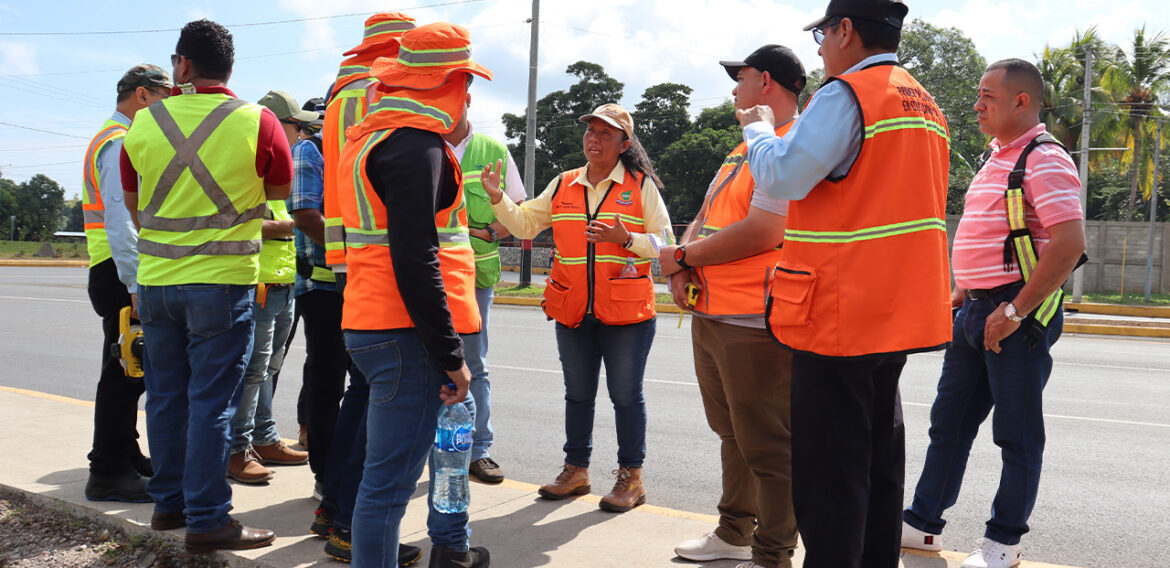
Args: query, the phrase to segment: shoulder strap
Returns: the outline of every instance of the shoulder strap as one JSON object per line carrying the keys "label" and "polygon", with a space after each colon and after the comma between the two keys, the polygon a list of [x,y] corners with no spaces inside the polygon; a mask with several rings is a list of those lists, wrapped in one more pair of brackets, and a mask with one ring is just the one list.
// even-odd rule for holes
{"label": "shoulder strap", "polygon": [[[1008,188],[1022,188],[1026,167],[1026,161],[1031,152],[1037,147],[1043,144],[1054,144],[1067,152],[1062,143],[1050,134],[1046,132],[1031,140],[1020,155],[1009,176],[1008,181]],[[984,155],[989,155],[986,151]]]}

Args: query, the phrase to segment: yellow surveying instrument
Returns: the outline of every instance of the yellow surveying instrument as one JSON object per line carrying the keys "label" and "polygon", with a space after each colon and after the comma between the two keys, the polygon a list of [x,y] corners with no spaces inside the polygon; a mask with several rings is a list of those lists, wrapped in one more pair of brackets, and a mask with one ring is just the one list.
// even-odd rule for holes
{"label": "yellow surveying instrument", "polygon": [[111,355],[119,361],[128,377],[140,379],[144,376],[142,364],[142,358],[144,350],[144,340],[141,325],[131,323],[131,306],[122,307],[119,316],[119,337],[118,342],[110,346]]}

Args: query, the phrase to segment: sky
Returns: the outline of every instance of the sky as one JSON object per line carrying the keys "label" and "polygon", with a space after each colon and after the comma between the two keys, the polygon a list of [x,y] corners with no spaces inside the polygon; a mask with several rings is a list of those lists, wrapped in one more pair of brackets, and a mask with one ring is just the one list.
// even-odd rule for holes
{"label": "sky", "polygon": [[[256,101],[269,90],[287,90],[300,102],[323,94],[336,73],[344,51],[360,42],[364,19],[374,12],[400,10],[424,23],[443,20],[465,25],[471,32],[474,58],[494,71],[494,81],[475,81],[470,118],[475,130],[504,139],[500,116],[506,112],[523,114],[527,99],[532,0],[285,0],[152,2],[0,0],[0,172],[17,183],[41,172],[65,186],[67,200],[81,193],[82,163],[87,143],[114,110],[116,83],[125,70],[144,61],[167,68],[182,24],[205,16],[227,26],[235,38],[236,63],[229,85],[242,99]],[[573,84],[564,69],[580,59],[597,63],[625,85],[623,104],[632,109],[648,86],[668,81],[692,86],[692,114],[729,99],[733,84],[717,61],[740,60],[762,44],[778,43],[792,47],[810,71],[822,66],[811,35],[800,28],[824,15],[826,0],[770,1],[746,0],[543,0],[540,7],[538,97]],[[1161,0],[1035,0],[1017,3],[1002,0],[908,0],[910,18],[963,31],[989,62],[1006,57],[1037,59],[1046,45],[1065,46],[1077,32],[1095,26],[1104,39],[1125,47],[1143,24],[1150,33],[1170,29],[1170,14]]]}

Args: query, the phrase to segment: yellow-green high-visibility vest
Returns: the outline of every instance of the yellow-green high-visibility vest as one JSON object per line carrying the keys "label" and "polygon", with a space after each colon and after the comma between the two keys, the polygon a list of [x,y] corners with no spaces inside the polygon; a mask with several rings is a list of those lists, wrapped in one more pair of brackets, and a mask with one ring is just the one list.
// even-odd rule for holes
{"label": "yellow-green high-visibility vest", "polygon": [[[460,163],[463,177],[464,196],[467,204],[469,226],[473,228],[486,228],[496,220],[489,198],[483,188],[481,180],[482,171],[487,164],[494,164],[498,160],[508,161],[507,147],[502,143],[482,134],[472,134]],[[475,253],[476,275],[476,287],[481,289],[494,286],[500,279],[501,265],[498,241],[489,242],[472,236],[471,243]],[[507,191],[504,180],[505,172],[501,171],[501,190]]]}
{"label": "yellow-green high-visibility vest", "polygon": [[[296,271],[296,251],[293,236],[264,239],[260,256],[260,283],[269,284],[290,284],[295,281]],[[292,220],[284,200],[268,200],[267,204],[268,212],[265,218],[269,220],[284,221]]]}
{"label": "yellow-green high-visibility vest", "polygon": [[[85,155],[83,178],[84,191],[82,195],[83,221],[91,267],[111,258],[112,256],[105,227],[105,209],[101,194],[100,175],[97,160],[102,151],[110,144],[122,139],[127,131],[126,126],[110,118],[105,122],[102,128],[92,140]],[[122,191],[119,186],[113,191]]]}
{"label": "yellow-green high-visibility vest", "polygon": [[137,282],[146,286],[198,283],[248,285],[258,283],[262,220],[266,211],[264,183],[255,166],[262,107],[225,94],[205,93],[177,95],[138,112],[123,142],[128,157],[141,177],[138,205],[140,262]]}

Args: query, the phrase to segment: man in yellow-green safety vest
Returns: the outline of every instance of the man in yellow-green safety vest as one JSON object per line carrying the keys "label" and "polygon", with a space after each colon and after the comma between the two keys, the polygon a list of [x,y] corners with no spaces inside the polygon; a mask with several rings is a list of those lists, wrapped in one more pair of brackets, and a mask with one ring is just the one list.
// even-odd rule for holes
{"label": "man in yellow-green safety vest", "polygon": [[[490,422],[491,396],[487,365],[489,311],[494,298],[494,286],[501,278],[501,263],[499,251],[499,240],[510,235],[509,231],[497,220],[479,178],[486,165],[502,161],[505,165],[502,188],[515,203],[522,203],[527,197],[513,158],[504,144],[483,134],[473,133],[466,108],[455,128],[443,137],[461,165],[472,247],[475,252],[476,278],[476,297],[482,321],[480,334],[463,335],[465,359],[472,375],[470,390],[474,403],[468,403],[475,416],[473,441],[469,471],[471,478],[487,484],[499,484],[505,479],[502,470],[488,454],[495,437]],[[470,93],[464,103],[470,108]]]}
{"label": "man in yellow-green safety vest", "polygon": [[203,19],[184,25],[171,60],[176,85],[169,98],[139,112],[124,139],[121,168],[125,202],[139,228],[139,308],[145,339],[146,420],[155,474],[146,487],[155,504],[150,526],[158,531],[186,527],[186,547],[193,552],[264,547],[274,542],[274,532],[245,527],[230,517],[231,489],[226,479],[232,420],[242,392],[243,374],[252,349],[253,303],[260,276],[261,227],[267,211],[266,200],[287,198],[292,173],[290,152],[279,122],[269,109],[239,100],[227,86],[235,56],[231,33],[222,25]]}

